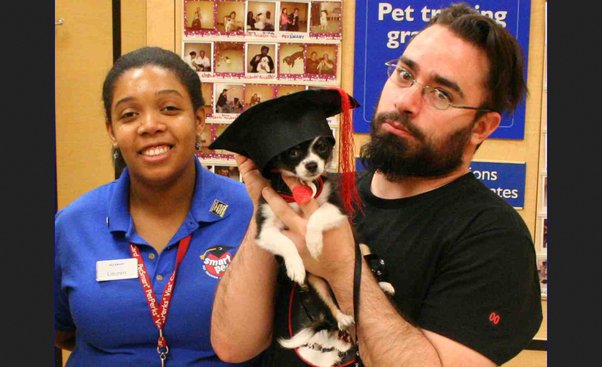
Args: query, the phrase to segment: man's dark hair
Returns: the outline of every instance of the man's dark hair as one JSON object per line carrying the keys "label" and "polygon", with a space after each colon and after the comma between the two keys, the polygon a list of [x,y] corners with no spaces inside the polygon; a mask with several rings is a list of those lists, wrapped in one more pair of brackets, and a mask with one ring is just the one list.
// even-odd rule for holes
{"label": "man's dark hair", "polygon": [[267,46],[262,46],[261,49],[262,52],[265,48],[266,51],[269,51],[269,47]]}
{"label": "man's dark hair", "polygon": [[143,47],[130,52],[122,56],[116,61],[104,80],[102,94],[106,117],[106,121],[111,122],[111,106],[115,83],[119,77],[130,69],[139,68],[149,65],[157,66],[173,72],[185,87],[190,96],[193,107],[195,111],[204,105],[201,90],[201,82],[197,73],[179,56],[173,52],[157,47]]}
{"label": "man's dark hair", "polygon": [[437,24],[446,27],[458,36],[474,45],[486,53],[489,63],[489,75],[485,82],[485,88],[488,94],[487,100],[482,107],[501,112],[512,112],[521,101],[528,94],[524,77],[522,49],[516,39],[502,26],[489,17],[483,15],[466,3],[456,3],[445,8],[430,20],[427,27]]}

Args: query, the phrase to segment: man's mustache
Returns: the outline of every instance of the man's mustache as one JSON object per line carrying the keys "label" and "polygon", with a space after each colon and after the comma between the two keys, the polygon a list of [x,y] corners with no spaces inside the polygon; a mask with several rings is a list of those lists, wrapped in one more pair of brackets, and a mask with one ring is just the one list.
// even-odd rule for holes
{"label": "man's mustache", "polygon": [[395,122],[399,124],[417,138],[423,141],[424,137],[424,133],[413,124],[410,120],[407,114],[401,114],[395,111],[390,112],[385,112],[377,114],[374,119],[373,124],[373,129],[376,131],[383,123],[388,122]]}

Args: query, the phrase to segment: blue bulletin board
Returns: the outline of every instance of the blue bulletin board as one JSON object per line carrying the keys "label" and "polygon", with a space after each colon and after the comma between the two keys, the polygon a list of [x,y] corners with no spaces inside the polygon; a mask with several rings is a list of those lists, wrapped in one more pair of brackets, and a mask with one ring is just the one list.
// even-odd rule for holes
{"label": "blue bulletin board", "polygon": [[[453,2],[448,0],[409,0],[405,1],[395,0],[384,1],[372,0],[356,0],[354,82],[354,97],[360,102],[360,107],[354,110],[354,124],[356,133],[369,133],[370,123],[383,86],[386,80],[386,68],[383,62],[400,57],[412,36],[425,26],[435,10],[446,6]],[[482,0],[480,1],[465,1],[476,9],[500,23],[517,38],[522,48],[524,57],[525,79],[527,74],[530,21],[530,0]],[[502,120],[499,127],[489,138],[524,140],[525,114],[525,101],[522,101],[514,113],[502,115]]]}

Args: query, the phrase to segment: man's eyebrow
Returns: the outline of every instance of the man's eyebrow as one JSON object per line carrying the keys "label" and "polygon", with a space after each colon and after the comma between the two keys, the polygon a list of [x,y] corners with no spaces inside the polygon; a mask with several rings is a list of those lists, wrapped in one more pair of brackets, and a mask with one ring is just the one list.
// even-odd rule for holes
{"label": "man's eyebrow", "polygon": [[[451,89],[460,95],[460,97],[464,98],[464,94],[462,90],[459,85],[455,82],[444,77],[436,74],[432,79],[435,83],[446,87]],[[412,69],[417,73],[420,69],[418,64],[412,60],[406,57],[402,56],[399,60]]]}
{"label": "man's eyebrow", "polygon": [[446,78],[439,75],[435,75],[433,79],[435,83],[445,86],[453,90],[460,95],[461,98],[464,98],[464,94],[462,90],[458,84]]}
{"label": "man's eyebrow", "polygon": [[404,56],[401,56],[400,59],[401,63],[402,62],[417,72],[418,72],[420,68],[419,67],[416,62]]}

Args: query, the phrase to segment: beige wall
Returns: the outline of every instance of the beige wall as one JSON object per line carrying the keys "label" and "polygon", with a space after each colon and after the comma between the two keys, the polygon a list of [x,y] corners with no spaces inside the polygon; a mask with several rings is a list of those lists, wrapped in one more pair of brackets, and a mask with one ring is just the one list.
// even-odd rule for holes
{"label": "beige wall", "polygon": [[101,88],[104,75],[112,65],[112,41],[111,2],[84,2],[76,0],[58,0],[55,6],[56,18],[64,18],[64,24],[56,27],[55,33],[56,41],[55,45],[56,61],[55,65],[56,93],[57,202],[60,209],[83,193],[111,179],[113,175],[110,158],[110,145],[105,131],[101,97]]}
{"label": "beige wall", "polygon": [[125,0],[121,2],[121,31],[122,35],[121,42],[121,53],[123,54],[143,46],[147,46],[147,29],[148,17],[146,0]]}
{"label": "beige wall", "polygon": [[[112,13],[111,2],[103,1],[84,2],[76,0],[57,0],[55,4],[56,18],[64,18],[64,24],[56,27],[56,65],[55,69],[56,89],[56,138],[57,160],[57,205],[60,210],[82,194],[115,178],[110,154],[111,146],[105,128],[105,120],[101,96],[102,83],[113,62]],[[129,0],[122,2],[122,35],[122,52],[126,52],[145,45],[147,36],[146,0]]]}

